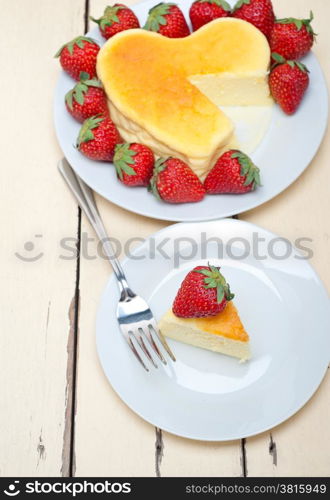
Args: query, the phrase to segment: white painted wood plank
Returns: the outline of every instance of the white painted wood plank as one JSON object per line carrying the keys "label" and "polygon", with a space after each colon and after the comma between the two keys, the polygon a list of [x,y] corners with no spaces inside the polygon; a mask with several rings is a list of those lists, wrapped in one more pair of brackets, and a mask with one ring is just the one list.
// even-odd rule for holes
{"label": "white painted wood plank", "polygon": [[[272,438],[276,446],[277,464],[273,462],[274,448],[273,444],[273,454],[269,454],[270,432],[247,440],[246,445],[248,476],[263,476],[329,476],[330,451],[330,429],[328,424],[330,415],[329,395],[330,391],[329,372],[319,390],[309,403],[294,417],[272,431]],[[308,169],[295,184],[274,200],[240,217],[265,227],[293,241],[300,237],[313,238],[312,247],[314,256],[311,262],[330,291],[330,248],[328,215],[330,211],[330,201],[329,190],[330,180],[329,161],[330,149],[329,144],[330,134],[329,130],[318,154]],[[319,36],[315,49],[329,82],[330,70],[329,54],[330,42],[328,34],[328,21],[330,14],[330,3],[322,0],[290,0],[290,7],[285,0],[278,0],[274,2],[279,8],[279,15],[306,16],[312,7],[315,17],[314,25]]]}
{"label": "white painted wood plank", "polygon": [[240,441],[234,441],[223,443],[217,443],[187,440],[164,432],[163,440],[164,442],[164,450],[161,468],[162,476],[175,476],[180,477],[184,476],[193,477],[236,477],[242,475],[242,466],[241,445]]}
{"label": "white painted wood plank", "polygon": [[[2,119],[1,123],[0,222],[2,237],[0,248],[1,305],[0,368],[1,372],[0,397],[0,476],[61,475],[66,403],[67,344],[70,329],[69,312],[75,288],[75,261],[59,260],[60,238],[77,235],[77,209],[57,172],[56,165],[61,156],[53,131],[52,102],[54,88],[58,73],[58,63],[52,57],[60,45],[82,30],[84,0],[29,2],[19,0],[12,2],[0,0],[2,42],[0,46],[1,72],[0,88]],[[43,252],[44,256],[35,262],[25,262],[14,256],[15,251],[28,258]],[[23,244],[30,241],[35,245],[35,250],[24,249]]]}
{"label": "white painted wood plank", "polygon": [[[130,476],[155,476],[155,443],[156,437],[154,427],[146,423],[125,406],[108,383],[99,364],[95,346],[95,318],[98,302],[110,274],[110,265],[100,257],[95,260],[87,260],[82,254],[80,273],[80,295],[81,299],[79,341],[77,404],[75,447],[76,475],[107,476]],[[124,243],[132,236],[146,237],[151,233],[157,230],[166,224],[129,213],[109,203],[97,196],[97,202],[110,236]],[[96,256],[95,236],[87,221],[83,217],[82,231],[95,241],[89,245],[89,256]]]}
{"label": "white painted wood plank", "polygon": [[[109,386],[97,364],[95,348],[95,315],[98,298],[107,280],[108,268],[106,262],[81,260],[81,301],[77,413],[76,424],[76,475],[154,475],[158,466],[162,475],[237,476],[241,474],[240,453],[240,442],[217,444],[189,441],[164,433],[159,441],[158,458],[155,465],[155,436],[153,427],[143,422],[124,406]],[[284,474],[289,470],[297,475],[322,474],[326,467],[328,457],[324,450],[320,451],[325,426],[315,424],[321,418],[318,411],[322,411],[322,422],[328,418],[328,406],[325,393],[327,389],[325,384],[308,406],[296,417],[274,431],[273,436],[277,446],[278,464],[276,469],[269,454],[269,433],[247,441],[247,468],[250,475]],[[323,177],[325,173],[325,159],[319,160],[320,154],[313,166],[292,188],[272,202],[242,217],[265,226],[289,237],[313,234],[317,236],[315,264],[322,276],[329,271],[325,256],[329,248],[321,248],[326,237],[324,205],[302,219],[300,214],[305,213],[307,199],[313,207],[319,200],[328,196],[324,182],[314,177],[314,187],[310,192],[309,185],[317,169],[323,164]],[[132,215],[98,198],[100,209],[110,233],[123,241],[134,234],[146,236],[166,224]],[[291,0],[289,13],[287,1],[277,0],[275,4],[279,15],[294,14],[305,16],[311,7],[302,0]],[[91,0],[91,13],[96,16],[101,15],[105,4],[99,0]],[[324,66],[326,61],[326,48],[320,41],[317,50]],[[314,13],[323,12],[324,2],[318,0],[313,2]],[[309,448],[314,451],[307,462],[301,451],[307,452]],[[318,222],[318,229],[314,231],[313,216],[315,212]],[[83,221],[83,229],[93,236],[87,224]],[[327,33],[325,27],[320,25],[319,32]],[[296,421],[301,421],[298,432]],[[322,24],[328,18],[323,14]],[[314,443],[311,447],[309,434]],[[314,434],[309,433],[314,426]],[[308,184],[304,179],[308,175]],[[308,422],[311,417],[314,424]],[[289,429],[286,433],[282,428]]]}

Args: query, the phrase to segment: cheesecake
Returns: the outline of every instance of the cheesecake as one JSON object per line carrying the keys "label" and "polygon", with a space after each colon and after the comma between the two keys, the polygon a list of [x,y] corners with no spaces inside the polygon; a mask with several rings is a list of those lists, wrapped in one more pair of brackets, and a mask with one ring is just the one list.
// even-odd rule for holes
{"label": "cheesecake", "polygon": [[237,147],[232,120],[218,106],[266,106],[272,104],[268,84],[268,74],[270,58],[270,48],[264,35],[251,24],[239,19],[224,18],[212,21],[187,37],[178,39],[171,39],[154,32],[138,29],[124,31],[109,39],[100,50],[97,59],[97,72],[106,92],[111,116],[124,140],[131,142],[140,142],[150,147],[157,156],[175,156],[188,163],[200,178],[208,171],[216,159],[225,149]]}
{"label": "cheesecake", "polygon": [[181,342],[230,356],[246,361],[251,357],[249,341],[249,336],[244,327],[240,318],[236,307],[232,301],[235,295],[231,292],[230,285],[218,267],[209,263],[205,265],[199,265],[195,267],[187,274],[182,282],[174,300],[171,309],[166,312],[158,324],[160,330],[164,336]]}
{"label": "cheesecake", "polygon": [[249,336],[244,327],[241,321],[236,307],[233,302],[229,302],[223,311],[216,315],[211,317],[197,318],[180,318],[174,315],[172,309],[168,310],[159,322],[159,326],[160,330],[164,336],[184,343],[237,358],[242,362],[248,360],[251,356],[249,340]]}

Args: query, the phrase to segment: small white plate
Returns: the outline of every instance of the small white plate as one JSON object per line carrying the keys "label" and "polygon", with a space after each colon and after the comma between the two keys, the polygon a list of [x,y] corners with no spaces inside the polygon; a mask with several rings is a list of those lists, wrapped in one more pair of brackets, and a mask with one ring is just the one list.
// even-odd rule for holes
{"label": "small white plate", "polygon": [[170,340],[170,345],[177,358],[177,362],[146,373],[137,362],[120,333],[116,319],[116,306],[119,296],[115,279],[111,277],[102,297],[97,318],[97,347],[102,367],[113,388],[127,405],[145,420],[171,433],[197,440],[225,441],[254,435],[276,426],[297,412],[313,395],[323,378],[329,363],[330,333],[329,300],[324,287],[308,262],[288,243],[269,232],[251,224],[232,219],[218,221],[175,224],[151,236],[122,263],[133,290],[148,301],[157,319],[170,307],[180,284],[186,273],[199,263],[211,262],[220,265],[235,295],[234,301],[251,339],[252,359],[242,365],[236,359]]}
{"label": "small white plate", "polygon": [[[64,105],[64,95],[74,84],[73,80],[62,71],[56,88],[54,112],[56,133],[63,152],[70,164],[88,185],[108,200],[130,211],[153,218],[175,221],[187,221],[210,220],[229,216],[249,210],[266,202],[290,186],[302,173],[316,154],[325,132],[328,119],[328,98],[325,80],[317,58],[311,52],[304,60],[310,71],[311,84],[300,108],[294,116],[288,117],[275,105],[269,128],[263,140],[251,156],[261,170],[263,186],[252,193],[240,195],[207,196],[202,202],[194,204],[171,205],[158,200],[143,188],[129,188],[117,181],[115,170],[112,165],[101,162],[92,161],[84,157],[74,146],[80,126],[67,112]],[[156,4],[155,0],[149,0],[131,7],[139,18],[141,25],[146,21],[148,10]],[[178,2],[187,19],[191,0],[179,0]],[[96,27],[89,34],[103,45],[104,41]]]}

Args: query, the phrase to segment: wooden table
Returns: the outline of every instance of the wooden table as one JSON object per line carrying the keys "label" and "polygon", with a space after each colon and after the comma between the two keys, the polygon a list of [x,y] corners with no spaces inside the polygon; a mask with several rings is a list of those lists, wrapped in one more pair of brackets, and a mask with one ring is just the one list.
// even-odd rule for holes
{"label": "wooden table", "polygon": [[[59,71],[58,62],[51,57],[62,43],[87,30],[89,14],[100,15],[106,4],[105,0],[32,0],[0,1],[2,42],[0,46],[2,75],[0,80],[2,113],[1,126],[1,224],[2,232],[0,269],[1,275],[1,322],[0,353],[1,359],[0,476],[50,476],[67,475],[86,476],[328,476],[330,461],[330,380],[329,373],[312,400],[293,418],[273,430],[249,439],[222,444],[190,441],[165,433],[143,421],[125,406],[109,385],[98,362],[95,346],[95,316],[99,298],[109,276],[108,264],[100,258],[61,259],[60,241],[65,237],[77,238],[94,237],[93,232],[59,177],[56,165],[62,155],[55,137],[52,114],[52,98]],[[260,225],[294,241],[299,236],[312,237],[314,256],[311,262],[330,289],[330,201],[329,132],[314,161],[297,182],[274,200],[239,217]],[[330,75],[330,41],[329,34],[330,2],[321,0],[283,0],[273,0],[279,16],[307,17],[311,7],[315,15],[315,28],[319,35],[315,50],[326,74]],[[168,224],[135,215],[113,205],[97,196],[97,202],[110,234],[124,243],[131,235],[145,237]],[[95,251],[95,242],[89,248],[91,256]],[[21,260],[35,256],[34,262]]]}

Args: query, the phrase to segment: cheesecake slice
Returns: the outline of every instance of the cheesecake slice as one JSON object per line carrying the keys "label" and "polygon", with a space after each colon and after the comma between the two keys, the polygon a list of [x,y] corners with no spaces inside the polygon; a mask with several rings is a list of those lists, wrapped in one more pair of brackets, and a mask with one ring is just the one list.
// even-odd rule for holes
{"label": "cheesecake slice", "polygon": [[239,19],[226,18],[214,20],[185,38],[173,39],[141,29],[135,29],[124,31],[109,39],[99,51],[97,62],[97,73],[106,91],[111,116],[123,138],[130,142],[140,142],[149,146],[157,156],[175,156],[187,162],[197,175],[204,176],[221,152],[235,144],[233,123],[218,106],[265,106],[271,103],[268,82],[268,73],[270,58],[270,48],[264,35],[251,24]]}
{"label": "cheesecake slice", "polygon": [[244,361],[248,360],[251,356],[249,340],[249,336],[244,327],[241,321],[236,308],[232,301],[226,305],[224,310],[215,316],[202,318],[180,318],[174,315],[171,309],[165,313],[159,323],[160,330],[164,336],[181,342],[234,357]]}

